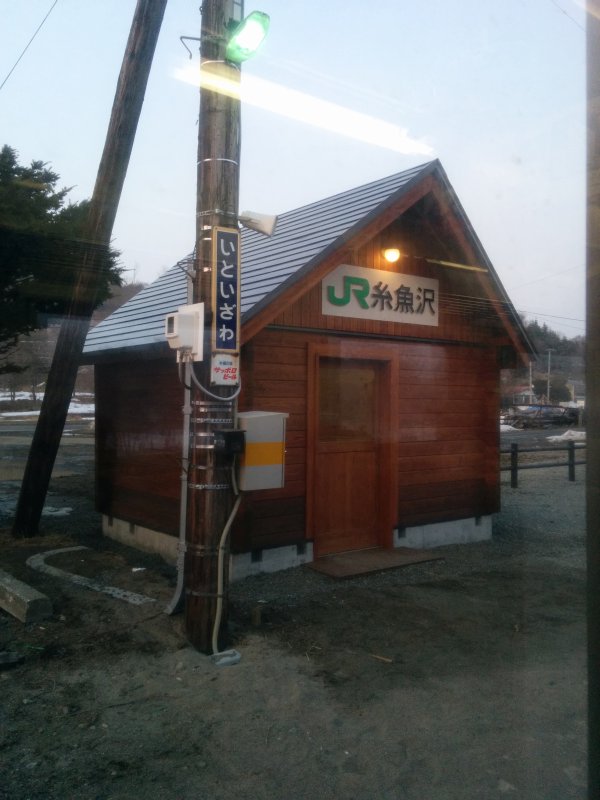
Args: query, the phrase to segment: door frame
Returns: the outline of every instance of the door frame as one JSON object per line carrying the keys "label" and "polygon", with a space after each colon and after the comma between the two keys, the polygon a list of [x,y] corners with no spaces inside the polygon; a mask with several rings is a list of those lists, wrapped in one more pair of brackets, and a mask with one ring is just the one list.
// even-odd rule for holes
{"label": "door frame", "polygon": [[306,521],[307,538],[313,542],[313,558],[319,558],[318,539],[315,528],[315,493],[317,416],[318,412],[317,395],[319,384],[319,359],[325,357],[357,361],[378,362],[381,368],[379,373],[380,389],[377,402],[379,449],[381,457],[380,467],[379,506],[381,510],[379,539],[378,546],[388,549],[393,548],[393,532],[396,522],[398,502],[397,458],[398,446],[398,413],[394,413],[394,399],[398,398],[399,376],[397,349],[394,345],[383,342],[364,342],[346,339],[341,339],[334,341],[308,343],[307,427]]}

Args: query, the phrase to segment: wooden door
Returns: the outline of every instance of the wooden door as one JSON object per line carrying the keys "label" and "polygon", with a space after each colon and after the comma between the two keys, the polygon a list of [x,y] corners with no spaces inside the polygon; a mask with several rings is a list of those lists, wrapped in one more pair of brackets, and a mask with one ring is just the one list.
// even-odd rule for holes
{"label": "wooden door", "polygon": [[313,497],[314,543],[316,556],[378,546],[381,542],[382,508],[382,485],[387,482],[382,474],[384,466],[380,451],[381,434],[379,409],[382,399],[381,363],[376,361],[318,356],[316,383],[314,464],[312,493]]}

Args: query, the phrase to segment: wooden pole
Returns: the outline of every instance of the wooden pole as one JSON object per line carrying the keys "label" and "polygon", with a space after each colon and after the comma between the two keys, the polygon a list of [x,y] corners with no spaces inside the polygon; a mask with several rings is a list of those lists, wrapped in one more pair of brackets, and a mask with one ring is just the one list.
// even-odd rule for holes
{"label": "wooden pole", "polygon": [[[192,645],[204,653],[212,653],[212,632],[215,621],[218,597],[218,548],[221,535],[233,505],[233,493],[230,466],[227,456],[214,450],[214,430],[234,427],[235,404],[230,399],[234,393],[234,388],[211,385],[211,351],[210,330],[213,314],[212,230],[217,226],[237,229],[240,149],[240,100],[234,89],[239,86],[240,69],[224,61],[229,22],[232,15],[232,0],[203,0],[200,44],[201,70],[205,75],[230,81],[234,92],[214,91],[201,81],[197,171],[196,255],[193,302],[203,302],[205,307],[205,336],[204,361],[193,366],[200,384],[209,389],[209,394],[192,384],[192,413],[191,417],[185,559],[184,564],[186,634]],[[226,607],[229,571],[225,569],[222,600]]]}
{"label": "wooden pole", "polygon": [[138,0],[133,19],[119,77],[104,148],[90,205],[89,214],[83,237],[83,254],[68,314],[62,324],[48,378],[44,398],[25,469],[13,525],[13,536],[36,536],[53,467],[63,431],[92,312],[95,306],[104,262],[109,244],[142,106],[153,56],[167,0]]}
{"label": "wooden pole", "polygon": [[587,0],[587,118],[588,140],[587,189],[587,301],[586,364],[587,465],[586,469],[587,523],[587,562],[588,596],[587,607],[588,631],[588,795],[590,799],[600,797],[600,315],[598,311],[600,300],[600,0]]}

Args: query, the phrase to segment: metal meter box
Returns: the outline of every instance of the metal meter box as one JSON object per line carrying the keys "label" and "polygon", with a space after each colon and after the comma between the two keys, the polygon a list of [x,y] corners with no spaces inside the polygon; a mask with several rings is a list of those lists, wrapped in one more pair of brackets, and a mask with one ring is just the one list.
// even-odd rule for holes
{"label": "metal meter box", "polygon": [[275,412],[249,411],[238,413],[238,428],[245,431],[245,453],[239,458],[239,490],[246,491],[280,488],[284,487],[285,431],[288,414]]}
{"label": "metal meter box", "polygon": [[167,315],[165,319],[165,336],[170,347],[177,350],[177,361],[203,361],[204,311],[204,302],[179,307],[177,311]]}

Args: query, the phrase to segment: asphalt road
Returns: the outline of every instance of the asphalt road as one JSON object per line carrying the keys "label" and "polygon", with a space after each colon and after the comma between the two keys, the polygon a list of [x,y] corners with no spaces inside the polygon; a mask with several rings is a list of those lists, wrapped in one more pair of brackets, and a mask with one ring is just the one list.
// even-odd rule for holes
{"label": "asphalt road", "polygon": [[[22,476],[36,424],[36,418],[26,419],[0,416],[0,481],[20,481]],[[94,459],[94,431],[89,419],[72,416],[68,420],[64,430],[53,473],[55,477],[63,475],[80,473]]]}
{"label": "asphalt road", "polygon": [[[34,418],[24,419],[16,417],[4,417],[0,416],[0,437],[9,436],[21,436],[30,440],[36,427],[37,419]],[[79,417],[70,417],[65,427],[64,435],[81,436],[90,436],[91,430],[89,416],[86,420]]]}
{"label": "asphalt road", "polygon": [[[522,443],[528,442],[528,446],[546,446],[548,437],[562,434],[568,429],[564,426],[552,426],[544,429],[517,429],[501,434],[501,441],[503,445],[508,442],[515,441]],[[13,417],[4,417],[0,416],[0,437],[14,435],[31,438],[36,427],[36,419],[24,419]],[[69,418],[65,427],[65,435],[74,436],[93,436],[89,415],[84,418],[73,416]],[[571,428],[575,430],[583,430],[583,428]]]}

